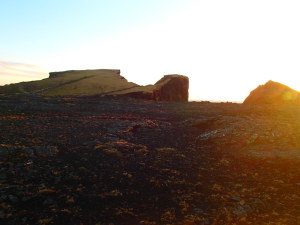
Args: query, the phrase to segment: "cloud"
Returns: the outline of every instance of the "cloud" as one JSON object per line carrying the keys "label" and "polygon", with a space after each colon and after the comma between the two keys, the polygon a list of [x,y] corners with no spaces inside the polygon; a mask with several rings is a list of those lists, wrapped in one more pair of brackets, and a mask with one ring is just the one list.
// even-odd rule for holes
{"label": "cloud", "polygon": [[0,61],[0,85],[4,85],[7,84],[20,82],[27,81],[37,80],[45,78],[48,76],[48,73],[43,67],[36,65],[22,63],[5,61]]}

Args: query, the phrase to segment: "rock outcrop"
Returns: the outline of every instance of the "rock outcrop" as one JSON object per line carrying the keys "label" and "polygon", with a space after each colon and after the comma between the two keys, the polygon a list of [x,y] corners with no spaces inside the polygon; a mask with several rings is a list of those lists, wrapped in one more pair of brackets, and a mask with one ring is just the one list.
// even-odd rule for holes
{"label": "rock outcrop", "polygon": [[49,78],[37,81],[27,82],[23,82],[15,84],[7,85],[0,87],[0,94],[36,94],[48,96],[111,96],[109,95],[118,96],[123,96],[136,98],[149,99],[159,101],[188,101],[188,95],[189,81],[188,77],[180,75],[167,75],[153,85],[142,86],[128,81],[122,76],[120,74],[120,70],[100,69],[98,70],[75,70],[59,72],[51,72]]}
{"label": "rock outcrop", "polygon": [[180,75],[166,75],[160,80],[156,83],[155,82],[155,87],[153,91],[153,98],[157,101],[178,101],[182,102],[184,101],[188,101],[188,97],[189,93],[188,94],[189,86],[189,81],[188,77]]}
{"label": "rock outcrop", "polygon": [[244,104],[271,104],[290,105],[300,105],[300,92],[296,91],[289,87],[280,83],[269,80],[266,84],[262,85],[260,85],[250,93],[250,95],[244,100]]}

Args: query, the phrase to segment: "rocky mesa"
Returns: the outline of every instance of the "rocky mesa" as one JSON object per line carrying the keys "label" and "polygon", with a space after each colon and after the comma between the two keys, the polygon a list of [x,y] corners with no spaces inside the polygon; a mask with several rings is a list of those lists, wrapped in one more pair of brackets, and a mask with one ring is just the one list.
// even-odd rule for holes
{"label": "rocky mesa", "polygon": [[283,84],[269,80],[266,84],[262,85],[260,85],[250,93],[248,97],[244,100],[244,104],[270,104],[291,105],[300,105],[300,92],[297,91]]}
{"label": "rocky mesa", "polygon": [[148,99],[159,101],[188,101],[189,78],[186,76],[174,74],[170,75],[166,75],[160,80],[153,85],[142,86],[132,82],[128,82],[121,74],[121,70],[107,69],[99,69],[97,70],[74,70],[59,72],[51,72],[48,78],[41,80],[28,82],[24,82],[2,86],[0,88],[0,94],[36,94],[48,96],[125,96],[137,98]]}

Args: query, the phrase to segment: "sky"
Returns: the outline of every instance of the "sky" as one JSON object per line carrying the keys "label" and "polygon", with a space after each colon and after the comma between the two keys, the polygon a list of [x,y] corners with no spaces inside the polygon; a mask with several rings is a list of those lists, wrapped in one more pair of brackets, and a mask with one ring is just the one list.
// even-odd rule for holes
{"label": "sky", "polygon": [[253,89],[269,80],[280,82],[300,91],[300,13],[300,0],[148,0],[1,0],[0,5],[0,85],[47,78],[49,72],[82,69],[120,69],[122,74],[127,80],[142,85],[154,83],[166,74],[186,74],[190,80],[190,100],[243,101]]}

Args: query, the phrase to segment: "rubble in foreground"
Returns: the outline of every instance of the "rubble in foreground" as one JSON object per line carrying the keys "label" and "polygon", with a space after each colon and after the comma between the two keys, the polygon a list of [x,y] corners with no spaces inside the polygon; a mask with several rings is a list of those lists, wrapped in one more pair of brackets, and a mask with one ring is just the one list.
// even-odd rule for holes
{"label": "rubble in foreground", "polygon": [[99,224],[103,225],[136,224],[299,224],[300,217],[300,108],[295,106],[274,106],[244,105],[228,103],[161,103],[123,98],[64,98],[24,96],[1,96],[0,104],[0,224]]}

